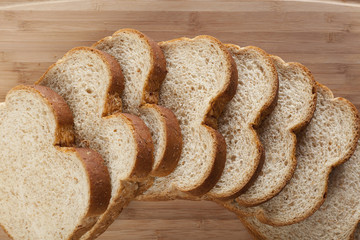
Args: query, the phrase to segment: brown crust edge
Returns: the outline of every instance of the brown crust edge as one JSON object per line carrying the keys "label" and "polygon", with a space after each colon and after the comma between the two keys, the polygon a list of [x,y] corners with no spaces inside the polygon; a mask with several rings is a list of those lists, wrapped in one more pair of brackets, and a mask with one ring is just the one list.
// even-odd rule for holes
{"label": "brown crust edge", "polygon": [[105,119],[116,118],[121,118],[127,122],[129,126],[132,130],[134,141],[135,139],[137,153],[136,157],[136,161],[132,171],[130,174],[129,180],[134,181],[141,181],[148,176],[152,169],[153,161],[153,144],[151,136],[150,131],[143,121],[138,117],[134,115],[126,113],[118,113],[105,117]]}
{"label": "brown crust edge", "polygon": [[207,129],[213,137],[214,141],[214,146],[215,152],[214,150],[215,155],[213,159],[213,163],[211,168],[209,171],[208,175],[201,185],[191,190],[187,191],[180,190],[186,193],[188,193],[194,196],[201,196],[205,194],[211,190],[216,184],[220,178],[222,173],[225,166],[226,156],[226,143],[224,137],[218,132],[212,128],[206,125],[202,125],[207,128]]}
{"label": "brown crust edge", "polygon": [[[296,168],[297,162],[295,154],[296,154],[296,133],[300,131],[306,127],[310,122],[316,109],[316,105],[317,97],[316,90],[317,84],[310,70],[303,65],[299,63],[295,62],[291,62],[285,63],[279,56],[269,55],[274,62],[276,61],[281,64],[281,69],[287,69],[300,68],[305,74],[309,76],[310,82],[312,89],[313,99],[311,102],[312,104],[309,109],[308,115],[304,116],[299,123],[295,125],[288,129],[289,132],[294,142],[294,148],[292,152],[292,156],[293,162],[292,161],[291,171],[284,178],[284,182],[275,189],[268,195],[259,199],[255,199],[245,200],[237,198],[236,200],[240,206],[253,207],[258,205],[269,200],[279,194],[281,191],[287,184],[291,179],[293,175]],[[255,179],[253,183],[257,181]],[[263,160],[266,161],[266,159]]]}
{"label": "brown crust edge", "polygon": [[182,136],[180,127],[178,121],[176,117],[172,111],[166,108],[159,105],[151,104],[147,104],[142,107],[146,107],[155,109],[161,117],[162,123],[164,127],[166,134],[165,141],[166,141],[164,150],[161,160],[158,165],[154,165],[151,175],[158,177],[163,177],[169,175],[176,167],[180,158],[182,149]]}
{"label": "brown crust edge", "polygon": [[284,226],[294,224],[302,221],[306,219],[315,213],[319,209],[326,199],[328,187],[328,183],[329,176],[333,169],[338,166],[342,164],[351,158],[356,149],[357,143],[359,139],[360,135],[360,120],[359,113],[355,106],[351,102],[346,99],[340,97],[334,98],[332,91],[327,87],[317,82],[317,87],[323,89],[326,93],[326,94],[330,95],[330,101],[334,103],[336,102],[348,105],[354,115],[354,119],[356,124],[355,129],[356,134],[351,146],[348,152],[343,155],[337,162],[330,166],[326,170],[326,179],[322,194],[323,198],[304,215],[303,216],[299,216],[286,223],[274,221],[266,217],[263,211],[258,212],[257,218],[263,223],[274,226]]}

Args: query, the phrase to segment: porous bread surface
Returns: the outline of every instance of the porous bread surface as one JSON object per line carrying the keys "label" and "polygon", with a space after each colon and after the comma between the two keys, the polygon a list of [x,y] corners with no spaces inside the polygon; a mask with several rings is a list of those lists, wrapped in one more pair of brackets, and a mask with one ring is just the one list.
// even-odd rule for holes
{"label": "porous bread surface", "polygon": [[[87,146],[97,150],[103,157],[110,172],[112,189],[111,200],[107,211],[103,214],[89,233],[82,239],[92,239],[99,234],[107,228],[103,227],[111,224],[110,218],[114,215],[115,209],[121,208],[129,201],[134,197],[137,187],[136,182],[146,178],[152,167],[152,145],[150,132],[143,122],[135,116],[121,113],[120,84],[121,70],[116,60],[102,52],[95,49],[84,47],[80,47],[71,50],[65,56],[52,66],[48,70],[38,82],[38,84],[50,87],[62,96],[70,106],[74,116],[76,143],[81,146]],[[124,188],[123,181],[131,181],[125,185],[130,189]],[[120,202],[123,206],[119,206]]]}
{"label": "porous bread surface", "polygon": [[277,73],[270,57],[261,49],[254,47],[248,47],[240,48],[239,46],[227,44],[227,47],[236,63],[238,71],[238,86],[237,91],[234,97],[226,106],[223,113],[219,119],[219,131],[225,138],[227,145],[227,157],[224,170],[220,179],[216,185],[207,195],[211,197],[220,198],[232,197],[245,187],[254,174],[259,164],[262,153],[262,147],[256,132],[253,127],[259,124],[261,115],[268,109],[275,99],[278,88],[278,82]]}
{"label": "porous bread surface", "polygon": [[263,121],[258,130],[260,140],[265,150],[265,156],[264,163],[260,172],[253,184],[242,194],[236,200],[240,205],[249,206],[257,205],[273,197],[280,192],[290,179],[295,169],[296,165],[295,149],[296,147],[296,138],[294,131],[302,128],[309,122],[314,112],[316,100],[315,82],[309,70],[300,64],[296,63],[286,63],[278,57],[272,56],[272,59],[277,69],[279,81],[279,88],[277,104],[269,116]]}
{"label": "porous bread surface", "polygon": [[157,178],[151,188],[143,194],[142,199],[148,197],[152,199],[172,199],[177,196],[176,189],[196,195],[203,195],[211,189],[219,178],[225,161],[225,143],[221,135],[204,123],[215,123],[222,109],[235,93],[237,72],[233,60],[223,45],[217,40],[208,36],[200,36],[193,39],[183,38],[165,42],[159,44],[164,53],[167,63],[168,72],[160,92],[159,104],[168,108],[173,111],[179,121],[183,138],[183,147],[179,163],[174,172],[163,178]]}
{"label": "porous bread surface", "polygon": [[298,136],[298,144],[296,149],[297,165],[296,169],[292,178],[282,191],[278,195],[261,205],[261,211],[258,217],[261,221],[274,225],[286,225],[295,223],[304,220],[316,211],[324,201],[326,194],[328,177],[333,167],[342,163],[350,157],[354,152],[359,135],[359,119],[357,110],[351,103],[342,98],[338,98],[334,99],[332,92],[327,88],[318,84],[317,97],[318,95],[316,110],[310,123]]}
{"label": "porous bread surface", "polygon": [[[0,224],[13,239],[69,239],[86,220],[94,209],[91,210],[92,179],[96,175],[90,176],[85,163],[74,148],[62,148],[52,145],[62,143],[64,137],[72,132],[60,133],[59,128],[64,115],[55,116],[54,105],[60,102],[50,102],[40,93],[32,87],[19,86],[10,91],[6,98],[6,104],[2,103],[0,109],[0,141],[2,148],[0,152],[0,195]],[[108,193],[103,188],[102,197],[109,199],[110,195],[110,179],[109,178],[97,179],[109,184]],[[101,162],[91,162],[92,167],[100,169]],[[100,183],[96,188],[106,186]],[[88,151],[89,156],[96,154]]]}
{"label": "porous bread surface", "polygon": [[[134,29],[121,29],[109,37],[103,38],[92,46],[115,57],[119,63],[123,73],[125,82],[123,96],[122,94],[123,111],[139,116],[146,124],[151,132],[154,146],[154,163],[152,175],[157,176],[164,176],[172,172],[180,156],[181,142],[181,133],[175,116],[168,111],[163,111],[162,108],[157,107],[153,104],[145,104],[148,103],[158,103],[158,93],[160,86],[166,75],[166,62],[159,46],[144,34]],[[171,159],[166,155],[166,151],[172,151]],[[172,145],[180,145],[177,149],[172,148]],[[169,123],[173,129],[168,129]],[[177,141],[174,143],[169,143],[169,141]],[[168,139],[168,134],[173,135]]]}
{"label": "porous bread surface", "polygon": [[[360,142],[358,142],[354,155],[348,161],[334,169],[329,178],[329,185],[327,197],[322,206],[313,215],[301,222],[289,226],[275,227],[264,224],[260,222],[255,218],[251,217],[247,217],[243,218],[244,223],[261,237],[260,239],[281,239],[285,240],[292,239],[306,239],[327,240],[331,239],[344,240],[354,239],[352,235],[360,219],[360,204],[358,194],[360,191],[360,183],[358,179],[360,175]],[[357,235],[355,230],[355,239],[359,239]]]}

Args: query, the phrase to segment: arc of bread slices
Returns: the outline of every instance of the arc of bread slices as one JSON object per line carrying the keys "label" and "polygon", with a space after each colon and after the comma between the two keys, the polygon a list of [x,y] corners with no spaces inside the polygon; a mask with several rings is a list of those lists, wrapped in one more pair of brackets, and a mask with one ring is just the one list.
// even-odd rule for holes
{"label": "arc of bread slices", "polygon": [[112,187],[111,199],[108,209],[98,218],[88,223],[88,232],[81,239],[94,239],[103,232],[116,218],[120,213],[123,207],[135,196],[138,189],[138,183],[147,178],[152,169],[153,155],[153,147],[150,132],[142,120],[134,115],[121,113],[121,95],[123,88],[123,78],[119,64],[113,57],[96,49],[85,47],[79,47],[71,50],[61,59],[51,66],[36,84],[48,86],[64,97],[74,115],[75,131],[77,142],[80,146],[89,146],[97,150],[103,157],[109,169]]}
{"label": "arc of bread slices", "polygon": [[314,112],[316,100],[315,82],[312,75],[309,70],[299,63],[285,63],[280,57],[271,56],[278,73],[279,83],[279,90],[277,104],[272,112],[263,122],[258,130],[260,140],[265,150],[265,159],[261,170],[255,180],[249,188],[236,199],[239,204],[245,206],[255,206],[270,199],[279,193],[290,180],[294,172],[296,165],[295,148],[296,150],[296,137],[294,132],[298,131],[304,127],[310,120]]}
{"label": "arc of bread slices", "polygon": [[168,72],[160,91],[159,103],[173,111],[179,122],[183,137],[183,148],[178,165],[170,175],[160,178],[156,178],[153,185],[144,194],[139,196],[136,200],[166,200],[186,197],[189,194],[196,196],[200,196],[208,192],[218,181],[224,167],[226,156],[226,147],[224,139],[216,130],[217,120],[225,105],[235,94],[237,83],[237,71],[234,61],[222,43],[210,36],[199,36],[193,39],[182,38],[159,43],[166,59]]}
{"label": "arc of bread slices", "polygon": [[21,85],[14,88],[7,94],[5,102],[0,105],[0,141],[2,148],[0,152],[0,225],[13,240],[40,239],[71,239],[79,232],[88,220],[101,214],[106,210],[111,194],[111,186],[109,173],[100,155],[91,149],[70,147],[74,142],[72,114],[65,102],[60,96],[46,87],[38,86],[25,86]]}
{"label": "arc of bread slices", "polygon": [[125,81],[125,88],[122,96],[123,112],[134,114],[142,118],[151,131],[154,147],[154,163],[151,175],[160,177],[165,176],[172,172],[176,166],[179,159],[182,147],[182,142],[181,131],[177,120],[175,116],[170,110],[158,105],[157,106],[160,87],[166,76],[166,63],[165,58],[159,46],[151,39],[144,34],[134,29],[120,29],[111,36],[103,39],[94,44],[93,47],[112,55],[119,63],[123,73]]}
{"label": "arc of bread slices", "polygon": [[261,49],[254,47],[247,47],[241,48],[238,46],[230,44],[225,44],[236,63],[238,71],[238,88],[234,97],[225,108],[224,112],[219,119],[219,131],[225,138],[227,146],[227,157],[224,170],[220,179],[216,185],[206,196],[211,198],[230,199],[235,197],[245,190],[247,185],[252,183],[250,181],[254,176],[256,177],[255,173],[261,165],[261,161],[263,157],[263,150],[260,141],[254,128],[260,124],[260,120],[270,113],[276,103],[276,97],[278,89],[278,79],[276,69],[270,57]]}
{"label": "arc of bread slices", "polygon": [[[360,183],[358,180],[360,173],[360,143],[358,140],[356,150],[349,160],[334,169],[330,175],[327,196],[323,204],[313,215],[301,222],[287,226],[275,227],[262,223],[253,217],[244,217],[242,220],[259,239],[308,239],[316,239],[320,240],[337,239],[341,240],[358,239],[355,232],[360,218],[360,202],[357,194],[360,190]],[[329,111],[324,113],[324,117],[317,121],[324,122],[327,118],[331,118]],[[339,104],[347,104],[344,102],[339,101]]]}
{"label": "arc of bread slices", "polygon": [[328,179],[331,169],[347,160],[354,152],[359,136],[359,117],[356,108],[349,102],[342,98],[334,98],[332,92],[324,86],[318,84],[318,88],[317,93],[318,97],[316,110],[312,120],[308,126],[298,136],[297,156],[298,162],[297,168],[292,179],[282,191],[277,196],[255,208],[256,212],[255,216],[263,223],[279,226],[294,224],[304,220],[311,216],[318,209],[324,201],[326,196]]}

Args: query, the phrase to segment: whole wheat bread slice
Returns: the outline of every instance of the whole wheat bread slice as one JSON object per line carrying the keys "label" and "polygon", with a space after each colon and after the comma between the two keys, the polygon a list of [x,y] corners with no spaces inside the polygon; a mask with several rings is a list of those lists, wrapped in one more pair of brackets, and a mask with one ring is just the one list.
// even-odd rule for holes
{"label": "whole wheat bread slice", "polygon": [[79,47],[71,50],[65,56],[50,67],[37,83],[51,88],[64,97],[74,115],[76,143],[82,146],[89,146],[97,150],[103,157],[110,171],[112,190],[111,200],[108,208],[102,216],[96,221],[89,223],[89,227],[96,224],[82,239],[93,239],[102,233],[116,218],[126,204],[135,196],[138,189],[138,183],[147,178],[152,169],[153,157],[153,147],[150,132],[142,120],[134,115],[121,113],[121,96],[123,88],[123,78],[119,64],[113,57],[101,51],[86,47]]}
{"label": "whole wheat bread slice", "polygon": [[298,134],[298,144],[296,153],[298,164],[293,177],[283,190],[275,197],[253,209],[258,220],[267,224],[275,225],[279,226],[293,224],[301,221],[312,215],[321,205],[324,201],[326,196],[328,179],[331,169],[347,160],[354,152],[359,136],[359,118],[356,108],[349,102],[342,98],[334,98],[332,92],[324,86],[318,84],[318,88],[317,93],[318,97],[316,110],[310,123],[303,131]]}
{"label": "whole wheat bread slice", "polygon": [[298,131],[304,127],[310,120],[315,109],[316,98],[315,83],[312,75],[309,70],[299,63],[285,63],[280,57],[272,56],[272,59],[277,69],[279,81],[279,90],[277,104],[272,112],[263,122],[258,130],[259,138],[265,149],[265,156],[264,163],[260,172],[255,180],[249,188],[235,200],[241,205],[248,206],[257,205],[270,199],[280,192],[291,178],[296,166],[296,159],[295,155],[296,143],[296,137],[294,132]]}
{"label": "whole wheat bread slice", "polygon": [[167,200],[187,196],[186,192],[199,197],[212,189],[220,177],[225,164],[226,154],[226,145],[222,135],[215,130],[219,116],[225,106],[235,94],[237,83],[237,71],[234,61],[224,45],[216,39],[210,36],[199,36],[193,39],[182,38],[159,43],[166,59],[168,72],[160,91],[159,103],[173,111],[179,121],[183,137],[183,147],[179,163],[173,172],[168,176],[155,179],[153,186],[136,199],[141,200]]}
{"label": "whole wheat bread slice", "polygon": [[122,95],[123,112],[134,114],[142,118],[151,131],[154,147],[154,162],[153,169],[151,173],[152,176],[166,176],[174,170],[180,157],[182,146],[182,142],[181,131],[177,120],[175,116],[170,110],[158,105],[157,106],[160,87],[166,76],[166,62],[163,54],[159,46],[151,39],[144,34],[134,29],[121,29],[109,37],[103,38],[92,46],[111,55],[119,62],[124,78],[124,91]]}
{"label": "whole wheat bread slice", "polygon": [[110,176],[102,158],[99,154],[90,149],[69,147],[74,144],[73,121],[71,111],[62,98],[48,88],[40,86],[17,86],[6,95],[6,102],[1,104],[0,111],[0,208],[0,224],[11,238],[17,240],[28,240],[69,239],[74,238],[82,229],[88,220],[101,214],[106,210],[111,194]]}
{"label": "whole wheat bread slice", "polygon": [[258,127],[262,119],[271,112],[276,103],[276,97],[278,89],[278,79],[276,69],[270,57],[267,53],[260,49],[255,47],[247,47],[241,48],[235,45],[227,44],[226,46],[236,63],[238,72],[238,86],[237,91],[234,97],[225,108],[224,112],[219,119],[219,131],[225,138],[227,145],[227,158],[224,170],[220,179],[216,185],[206,196],[213,198],[229,199],[235,197],[247,188],[246,186],[254,175],[260,164],[263,156],[263,149],[257,134],[254,128]]}
{"label": "whole wheat bread slice", "polygon": [[[243,222],[257,235],[259,239],[302,239],[315,239],[320,240],[337,239],[341,240],[358,239],[356,232],[357,226],[360,219],[360,205],[358,193],[360,192],[360,184],[359,180],[360,172],[360,142],[358,142],[356,150],[350,159],[343,164],[335,168],[330,175],[327,196],[323,204],[313,215],[301,222],[288,226],[274,227],[260,222],[253,217],[247,217],[243,218]],[[327,113],[326,117],[332,117]]]}

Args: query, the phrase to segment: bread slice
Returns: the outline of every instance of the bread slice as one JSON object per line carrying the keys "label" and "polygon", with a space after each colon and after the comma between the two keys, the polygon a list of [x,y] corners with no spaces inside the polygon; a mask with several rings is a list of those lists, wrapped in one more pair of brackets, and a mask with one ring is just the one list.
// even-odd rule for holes
{"label": "bread slice", "polygon": [[360,205],[357,194],[360,190],[360,186],[358,178],[360,174],[360,151],[358,142],[357,148],[354,154],[348,161],[334,169],[329,179],[329,185],[327,197],[323,205],[309,218],[301,222],[288,226],[276,227],[261,223],[256,219],[252,217],[245,218],[242,220],[247,227],[250,228],[252,233],[256,234],[258,239],[281,239],[286,240],[291,239],[295,240],[312,239],[320,240],[337,239],[358,239],[355,229],[358,230],[357,225],[360,219]]}
{"label": "bread slice", "polygon": [[81,146],[89,146],[97,150],[103,157],[110,171],[112,190],[111,198],[109,206],[105,213],[97,220],[96,224],[83,239],[92,239],[101,234],[116,218],[126,204],[135,196],[138,189],[138,183],[147,178],[152,169],[153,155],[153,147],[150,132],[142,120],[134,115],[121,113],[121,94],[124,86],[120,67],[117,61],[109,55],[96,49],[85,47],[79,47],[71,50],[60,60],[50,67],[37,83],[51,88],[64,97],[74,115],[76,143]]}
{"label": "bread slice", "polygon": [[317,97],[318,95],[316,110],[312,120],[308,126],[298,135],[298,144],[296,154],[298,162],[296,170],[293,177],[283,190],[275,197],[253,209],[256,213],[256,217],[263,223],[279,226],[293,224],[301,221],[312,215],[321,205],[324,201],[326,196],[328,179],[331,169],[347,160],[354,152],[359,136],[359,118],[356,108],[349,102],[342,98],[334,98],[332,92],[324,86],[318,84]]}
{"label": "bread slice", "polygon": [[103,38],[92,46],[115,57],[119,63],[123,73],[125,82],[124,81],[125,88],[122,96],[123,112],[134,114],[140,117],[150,129],[154,145],[154,163],[151,176],[166,176],[174,170],[180,157],[182,146],[182,142],[181,131],[177,120],[175,116],[169,109],[156,105],[158,101],[160,87],[166,75],[166,62],[163,54],[159,46],[151,39],[139,31],[132,29],[121,29],[109,37]]}
{"label": "bread slice", "polygon": [[69,147],[74,143],[72,114],[65,102],[60,96],[46,87],[38,86],[17,86],[6,95],[6,102],[1,104],[0,109],[0,170],[0,224],[11,238],[15,240],[50,239],[72,239],[79,232],[89,219],[101,214],[106,210],[111,194],[110,176],[102,158],[99,154],[90,149]]}
{"label": "bread slice", "polygon": [[295,148],[296,150],[296,137],[294,132],[298,131],[304,127],[310,120],[315,109],[316,99],[315,82],[312,75],[309,70],[299,63],[285,63],[280,57],[271,56],[277,70],[279,79],[279,90],[277,104],[273,111],[264,121],[258,129],[259,138],[265,149],[265,156],[264,163],[261,170],[256,179],[250,187],[235,200],[241,205],[248,206],[257,205],[270,199],[280,192],[291,178],[296,166]]}
{"label": "bread slice", "polygon": [[354,239],[355,233],[355,239],[359,239],[357,235],[358,229],[357,225],[360,219],[360,204],[358,194],[360,190],[359,175],[360,177],[360,142],[358,142],[354,155],[348,161],[334,169],[330,176],[327,197],[322,206],[312,216],[301,222],[289,226],[275,227],[264,224],[252,217],[243,218],[243,221],[259,239],[281,239],[285,240],[292,239],[300,239],[298,240],[309,239],[325,240],[332,239]]}
{"label": "bread slice", "polygon": [[193,39],[182,38],[160,43],[159,44],[164,53],[167,63],[168,72],[160,92],[159,104],[164,106],[173,111],[179,121],[183,137],[183,147],[179,163],[173,172],[168,176],[155,179],[153,186],[136,199],[140,200],[165,200],[174,199],[186,193],[196,196],[200,196],[212,189],[220,177],[225,164],[226,154],[226,145],[222,135],[215,130],[218,118],[226,104],[235,94],[237,83],[237,71],[234,61],[224,45],[216,39],[210,36],[199,36]]}
{"label": "bread slice", "polygon": [[226,46],[236,63],[238,72],[238,89],[234,97],[225,108],[224,112],[219,119],[219,131],[225,138],[227,146],[227,158],[224,171],[220,179],[214,188],[206,195],[212,198],[216,198],[227,199],[236,197],[245,187],[254,175],[260,163],[263,153],[262,145],[254,128],[260,124],[260,120],[270,113],[276,103],[276,97],[278,89],[278,79],[276,69],[271,59],[266,52],[256,47],[247,47],[241,48],[235,45],[227,44]]}

